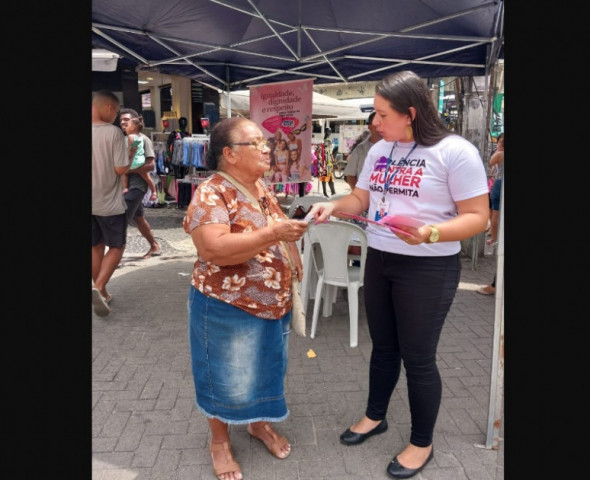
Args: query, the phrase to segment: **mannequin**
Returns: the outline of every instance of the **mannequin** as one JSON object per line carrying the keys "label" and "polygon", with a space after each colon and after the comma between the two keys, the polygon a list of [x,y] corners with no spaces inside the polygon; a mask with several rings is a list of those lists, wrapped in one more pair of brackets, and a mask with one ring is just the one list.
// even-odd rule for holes
{"label": "mannequin", "polygon": [[186,117],[180,117],[179,120],[179,131],[183,137],[189,135],[187,131],[186,130],[188,123],[188,121]]}
{"label": "mannequin", "polygon": [[320,173],[320,179],[322,183],[323,195],[328,198],[326,184],[330,187],[331,196],[336,194],[334,182],[333,171],[332,143],[330,137],[332,131],[330,127],[325,128],[324,140],[324,144],[320,146],[320,155],[318,156]]}

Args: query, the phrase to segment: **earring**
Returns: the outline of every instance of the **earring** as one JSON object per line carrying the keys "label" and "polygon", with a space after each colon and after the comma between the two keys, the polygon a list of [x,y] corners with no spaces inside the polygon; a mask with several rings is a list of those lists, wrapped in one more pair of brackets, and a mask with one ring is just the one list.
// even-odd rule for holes
{"label": "earring", "polygon": [[410,141],[413,137],[413,130],[411,125],[408,125],[406,128],[406,136]]}

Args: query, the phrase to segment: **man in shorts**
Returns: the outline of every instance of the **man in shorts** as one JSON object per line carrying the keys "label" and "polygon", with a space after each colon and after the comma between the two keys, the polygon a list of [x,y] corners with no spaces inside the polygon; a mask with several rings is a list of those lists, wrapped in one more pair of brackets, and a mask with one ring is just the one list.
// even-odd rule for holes
{"label": "man in shorts", "polygon": [[92,94],[92,241],[92,303],[95,314],[105,316],[111,312],[109,305],[111,297],[106,288],[107,284],[122,258],[126,242],[127,220],[125,212],[126,206],[122,193],[123,187],[121,176],[127,172],[136,149],[127,149],[125,138],[121,130],[114,124],[119,108],[119,100],[115,94],[107,90],[100,90]]}
{"label": "man in shorts", "polygon": [[[124,199],[127,206],[127,219],[128,223],[134,223],[144,238],[148,241],[150,248],[143,258],[147,258],[161,255],[161,247],[154,237],[149,224],[145,218],[144,213],[143,200],[148,188],[148,184],[139,174],[144,172],[148,173],[153,171],[155,166],[155,155],[152,140],[141,132],[144,142],[145,162],[143,166],[128,171],[128,186],[129,190],[124,194]],[[124,133],[131,118],[136,118],[140,116],[134,109],[128,108],[123,108],[120,112],[120,125]]]}

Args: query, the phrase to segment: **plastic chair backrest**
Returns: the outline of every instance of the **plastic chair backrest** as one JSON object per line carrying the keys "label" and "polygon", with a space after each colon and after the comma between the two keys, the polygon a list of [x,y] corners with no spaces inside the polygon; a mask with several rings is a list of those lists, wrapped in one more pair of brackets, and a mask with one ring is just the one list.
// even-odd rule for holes
{"label": "plastic chair backrest", "polygon": [[289,208],[288,218],[293,218],[297,206],[301,206],[307,212],[309,211],[309,207],[314,203],[328,201],[328,199],[322,196],[314,195],[306,195],[308,196],[298,197],[293,200]]}
{"label": "plastic chair backrest", "polygon": [[325,223],[316,224],[310,223],[308,228],[310,238],[319,243],[321,250],[321,264],[318,268],[323,269],[324,277],[324,283],[339,286],[346,286],[350,283],[349,272],[349,254],[348,250],[351,245],[360,245],[361,249],[360,262],[360,267],[354,267],[359,269],[359,278],[362,285],[364,273],[365,263],[367,251],[367,243],[366,232],[359,226],[349,222],[335,220],[331,220]]}
{"label": "plastic chair backrest", "polygon": [[343,193],[338,193],[330,196],[329,200],[331,201],[339,199],[347,196],[350,195],[350,192],[341,192]]}

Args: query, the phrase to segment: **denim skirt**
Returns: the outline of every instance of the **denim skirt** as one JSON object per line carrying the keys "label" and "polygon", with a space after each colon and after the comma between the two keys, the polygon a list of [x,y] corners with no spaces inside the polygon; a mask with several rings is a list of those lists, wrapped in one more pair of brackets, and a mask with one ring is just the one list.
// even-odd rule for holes
{"label": "denim skirt", "polygon": [[291,317],[291,311],[279,320],[269,320],[256,317],[223,301],[205,295],[191,285],[188,301],[189,339],[192,369],[198,409],[208,418],[214,418],[229,424],[245,424],[258,421],[278,422],[286,419],[290,415],[285,402],[284,387],[288,356],[288,345]]}

